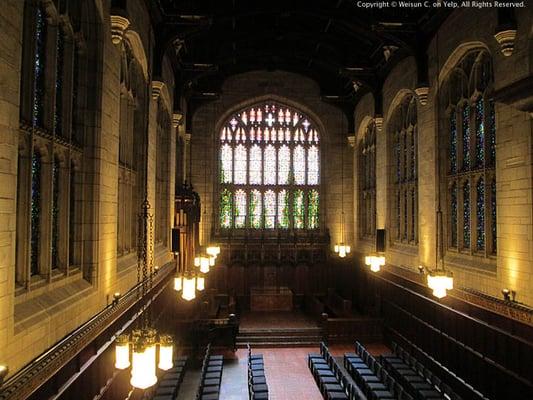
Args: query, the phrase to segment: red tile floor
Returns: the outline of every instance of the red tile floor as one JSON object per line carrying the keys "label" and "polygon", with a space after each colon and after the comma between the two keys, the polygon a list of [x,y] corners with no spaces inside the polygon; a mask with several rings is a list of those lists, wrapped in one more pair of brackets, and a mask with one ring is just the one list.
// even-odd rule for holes
{"label": "red tile floor", "polygon": [[[312,352],[316,353],[320,350],[315,347],[302,347],[298,348],[253,348],[253,353],[262,353],[264,357],[266,378],[269,388],[270,400],[322,400],[321,395],[307,365],[307,355]],[[228,400],[247,399],[247,390],[245,381],[247,350],[241,349],[231,356],[226,355],[220,398],[222,400]],[[329,348],[333,356],[341,356],[345,353],[354,351],[354,345],[334,345]],[[390,352],[388,348],[381,344],[365,344],[365,346],[372,354],[377,355]]]}

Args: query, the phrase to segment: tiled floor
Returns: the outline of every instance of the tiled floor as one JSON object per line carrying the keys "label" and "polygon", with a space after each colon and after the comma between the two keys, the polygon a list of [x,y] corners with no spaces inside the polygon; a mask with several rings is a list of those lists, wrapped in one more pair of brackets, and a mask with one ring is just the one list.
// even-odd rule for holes
{"label": "tiled floor", "polygon": [[[307,365],[307,357],[308,353],[320,351],[317,347],[304,348],[270,348],[266,349],[254,348],[253,353],[263,353],[265,364],[265,371],[269,388],[270,400],[321,400],[322,397],[310,372]],[[233,355],[225,354],[225,359],[220,400],[245,400],[247,396],[247,353],[246,349],[240,349]],[[345,353],[354,351],[353,345],[334,345],[329,348],[333,356],[341,356]],[[390,352],[386,346],[379,344],[365,344],[365,346],[372,354],[377,355]]]}

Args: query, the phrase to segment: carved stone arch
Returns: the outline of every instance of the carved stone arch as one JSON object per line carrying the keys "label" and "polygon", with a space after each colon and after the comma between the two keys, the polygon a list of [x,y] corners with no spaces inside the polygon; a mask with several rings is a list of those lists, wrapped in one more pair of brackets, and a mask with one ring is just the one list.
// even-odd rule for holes
{"label": "carved stone arch", "polygon": [[138,33],[133,30],[129,29],[125,32],[124,37],[125,41],[127,41],[131,49],[133,55],[139,65],[145,80],[148,81],[148,63],[146,55],[142,41]]}
{"label": "carved stone arch", "polygon": [[172,105],[171,96],[167,85],[163,82],[155,79],[152,83],[152,97],[156,100],[160,98],[162,100],[161,104],[163,105],[165,110],[168,112],[169,116],[172,115],[173,110]]}
{"label": "carved stone arch", "polygon": [[438,86],[439,90],[435,92],[439,92],[441,87],[448,79],[451,74],[457,66],[470,51],[478,49],[480,50],[484,49],[490,56],[490,51],[488,46],[484,43],[479,41],[472,41],[460,44],[450,55],[439,71],[438,80]]}
{"label": "carved stone arch", "polygon": [[56,158],[59,162],[60,166],[60,168],[67,168],[68,166],[68,158],[67,150],[62,148],[55,148],[53,153],[54,153],[53,159],[55,162]]}
{"label": "carved stone arch", "polygon": [[408,97],[416,96],[415,95],[414,91],[410,89],[405,88],[398,91],[391,102],[386,115],[385,121],[386,127],[390,123],[398,108]]}
{"label": "carved stone arch", "polygon": [[357,144],[363,139],[367,129],[370,124],[374,122],[374,118],[368,115],[364,117],[359,126],[356,137],[357,137],[356,142]]}

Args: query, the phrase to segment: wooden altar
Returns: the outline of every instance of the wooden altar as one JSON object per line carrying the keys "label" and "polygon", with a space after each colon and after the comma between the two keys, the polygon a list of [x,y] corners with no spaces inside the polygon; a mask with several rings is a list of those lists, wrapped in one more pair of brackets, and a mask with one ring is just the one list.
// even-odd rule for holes
{"label": "wooden altar", "polygon": [[264,287],[252,287],[250,295],[250,307],[251,311],[292,311],[293,307],[293,293],[288,287],[280,287],[266,286]]}

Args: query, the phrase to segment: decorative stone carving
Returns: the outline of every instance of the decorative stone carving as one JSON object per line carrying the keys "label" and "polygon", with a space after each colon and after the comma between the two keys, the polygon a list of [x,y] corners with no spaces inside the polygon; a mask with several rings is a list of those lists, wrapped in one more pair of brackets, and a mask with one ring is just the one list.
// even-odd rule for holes
{"label": "decorative stone carving", "polygon": [[497,41],[500,45],[502,54],[507,57],[511,56],[514,50],[514,45],[517,31],[514,29],[507,29],[509,30],[498,31],[494,36]]}
{"label": "decorative stone carving", "polygon": [[382,131],[383,125],[383,117],[379,115],[376,115],[374,118],[374,120],[376,127],[379,130],[377,131]]}
{"label": "decorative stone carving", "polygon": [[183,113],[179,111],[175,111],[172,116],[172,123],[174,128],[175,128],[182,124],[183,120]]}
{"label": "decorative stone carving", "polygon": [[152,98],[157,101],[160,96],[164,86],[165,86],[164,82],[158,81],[152,81]]}
{"label": "decorative stone carving", "polygon": [[121,43],[123,39],[124,34],[126,30],[130,25],[130,21],[126,18],[122,16],[118,15],[111,15],[111,32],[112,40],[113,44],[117,45]]}
{"label": "decorative stone carving", "polygon": [[350,146],[350,147],[354,148],[356,144],[356,136],[354,135],[352,135],[347,137],[348,143]]}
{"label": "decorative stone carving", "polygon": [[423,106],[427,105],[428,101],[429,87],[425,86],[422,86],[415,89],[415,92],[418,98],[420,104]]}

